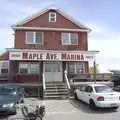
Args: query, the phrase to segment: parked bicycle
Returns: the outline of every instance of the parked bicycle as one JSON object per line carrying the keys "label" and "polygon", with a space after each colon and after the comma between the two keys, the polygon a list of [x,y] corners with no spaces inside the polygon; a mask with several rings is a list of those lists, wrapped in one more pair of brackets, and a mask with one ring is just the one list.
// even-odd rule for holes
{"label": "parked bicycle", "polygon": [[21,108],[22,113],[24,117],[24,120],[42,120],[45,115],[45,106],[43,105],[39,106],[36,106],[35,110],[34,110],[31,112],[28,111],[28,107],[24,106]]}

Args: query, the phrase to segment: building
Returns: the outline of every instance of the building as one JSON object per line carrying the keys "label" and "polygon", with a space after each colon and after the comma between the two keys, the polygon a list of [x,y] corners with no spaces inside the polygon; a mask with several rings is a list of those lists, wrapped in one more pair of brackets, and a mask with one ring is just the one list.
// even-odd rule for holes
{"label": "building", "polygon": [[120,70],[110,70],[110,71],[112,74],[112,81],[114,82],[114,86],[116,86],[120,85]]}
{"label": "building", "polygon": [[[71,74],[79,74],[88,73],[89,71],[89,61],[94,61],[95,59],[95,55],[98,51],[89,51],[88,48],[88,33],[92,30],[80,23],[60,9],[58,9],[54,7],[49,7],[37,13],[32,15],[24,20],[23,20],[12,26],[13,31],[14,29],[15,37],[14,44],[14,48],[9,48],[5,53],[0,56],[0,64],[1,80],[0,82],[5,83],[19,83],[29,85],[43,85],[49,82],[66,82],[66,78],[65,74],[67,73],[68,77]],[[68,83],[70,81],[67,81],[67,85]]]}

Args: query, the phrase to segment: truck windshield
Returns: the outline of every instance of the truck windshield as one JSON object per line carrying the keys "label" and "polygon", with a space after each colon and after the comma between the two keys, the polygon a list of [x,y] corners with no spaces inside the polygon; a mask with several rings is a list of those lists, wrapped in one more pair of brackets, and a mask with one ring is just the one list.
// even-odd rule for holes
{"label": "truck windshield", "polygon": [[0,95],[12,94],[14,91],[14,89],[1,87],[0,90]]}

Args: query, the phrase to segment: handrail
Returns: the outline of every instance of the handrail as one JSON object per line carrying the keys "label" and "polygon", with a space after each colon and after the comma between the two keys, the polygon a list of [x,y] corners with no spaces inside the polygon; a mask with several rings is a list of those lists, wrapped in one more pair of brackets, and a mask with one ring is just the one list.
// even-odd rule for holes
{"label": "handrail", "polygon": [[45,76],[43,72],[42,76],[43,74],[43,90],[46,90],[45,80]]}
{"label": "handrail", "polygon": [[67,75],[67,70],[64,71],[65,78],[67,85],[68,89],[72,89],[70,87],[70,85]]}

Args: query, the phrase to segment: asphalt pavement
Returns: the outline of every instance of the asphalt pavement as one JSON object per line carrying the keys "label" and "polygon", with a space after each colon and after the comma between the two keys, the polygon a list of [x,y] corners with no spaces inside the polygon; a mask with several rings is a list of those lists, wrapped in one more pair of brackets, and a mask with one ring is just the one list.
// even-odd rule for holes
{"label": "asphalt pavement", "polygon": [[[73,100],[75,99],[63,100],[49,100],[41,101],[35,98],[29,98],[25,99],[25,105],[29,106],[30,110],[29,108],[30,111],[35,109],[36,108],[32,106],[34,106],[42,104],[44,104],[46,109],[46,113],[44,119],[42,120],[119,120],[120,114],[120,108],[116,111],[112,109],[99,109],[96,111],[92,111],[94,110],[89,109],[88,105],[85,104],[79,101]],[[20,107],[18,107],[17,114],[17,115],[9,117],[8,120],[17,120],[19,118],[23,118]]]}

